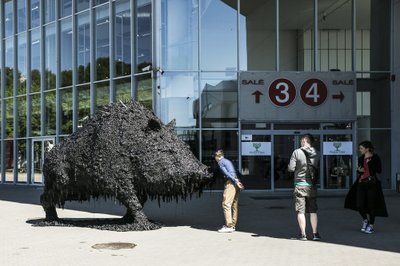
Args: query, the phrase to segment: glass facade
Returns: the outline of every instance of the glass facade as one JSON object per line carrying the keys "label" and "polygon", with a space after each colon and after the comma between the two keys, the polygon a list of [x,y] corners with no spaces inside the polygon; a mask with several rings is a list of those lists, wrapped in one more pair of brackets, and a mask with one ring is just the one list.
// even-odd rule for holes
{"label": "glass facade", "polygon": [[[0,170],[2,183],[42,184],[41,161],[47,149],[81,127],[97,110],[110,102],[134,98],[153,110],[165,124],[175,118],[178,135],[188,143],[194,153],[201,161],[217,170],[211,155],[216,149],[224,149],[241,172],[249,188],[270,190],[291,188],[292,176],[284,169],[291,152],[298,144],[297,132],[312,132],[322,148],[322,142],[351,141],[356,149],[357,143],[367,138],[378,145],[377,151],[384,163],[383,184],[384,188],[393,188],[391,148],[392,123],[391,110],[393,103],[391,99],[391,6],[386,1],[364,0],[339,1],[321,0],[303,0],[299,1],[225,0],[59,0],[2,0],[0,5],[1,99],[0,104],[1,128]],[[266,73],[283,71],[304,72],[319,72],[338,71],[355,73],[357,80],[356,104],[357,118],[352,121],[294,121],[286,123],[266,120],[246,121],[240,117],[240,93],[243,87],[239,80],[243,73]],[[321,157],[320,189],[348,188],[355,174],[354,162],[357,155],[355,150],[353,156]],[[243,135],[253,136],[255,141],[272,144],[271,154],[256,158],[242,153]]]}

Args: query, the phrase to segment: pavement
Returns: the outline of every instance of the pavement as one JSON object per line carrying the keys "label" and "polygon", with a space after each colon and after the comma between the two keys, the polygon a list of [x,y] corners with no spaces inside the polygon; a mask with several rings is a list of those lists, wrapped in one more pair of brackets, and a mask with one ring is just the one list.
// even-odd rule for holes
{"label": "pavement", "polygon": [[[224,223],[221,205],[222,191],[206,191],[198,198],[195,194],[191,200],[163,203],[147,202],[144,209],[149,218],[164,224],[161,229],[150,231],[115,232],[88,228],[51,226],[45,227],[33,226],[33,221],[45,218],[38,199],[44,188],[12,185],[0,185],[0,265],[42,266],[51,265],[64,266],[97,265],[230,265],[353,265],[400,265],[400,193],[393,191],[384,191],[389,217],[385,218],[377,217],[375,224],[375,233],[370,235],[360,232],[361,220],[358,213],[342,208],[346,191],[321,191],[318,198],[319,210],[319,230],[323,241],[300,241],[295,239],[298,232],[296,218],[293,208],[291,192],[259,192],[245,191],[241,194],[239,210],[239,222],[235,233],[223,234],[216,231]],[[60,218],[86,219],[109,218],[121,217],[126,210],[113,200],[92,200],[84,203],[68,202],[64,209],[57,209]],[[309,238],[311,236],[310,227],[308,223]],[[111,246],[118,249],[106,249]]]}

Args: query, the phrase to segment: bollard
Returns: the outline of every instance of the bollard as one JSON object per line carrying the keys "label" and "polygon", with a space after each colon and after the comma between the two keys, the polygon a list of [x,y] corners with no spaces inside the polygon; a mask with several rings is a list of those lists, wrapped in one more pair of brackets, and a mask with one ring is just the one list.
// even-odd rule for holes
{"label": "bollard", "polygon": [[396,173],[396,191],[400,193],[400,173]]}

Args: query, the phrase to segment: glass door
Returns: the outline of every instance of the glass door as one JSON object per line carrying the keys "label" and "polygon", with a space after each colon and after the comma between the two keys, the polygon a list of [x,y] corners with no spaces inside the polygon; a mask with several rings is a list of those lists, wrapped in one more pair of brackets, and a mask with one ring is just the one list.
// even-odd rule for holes
{"label": "glass door", "polygon": [[246,189],[271,189],[271,139],[270,134],[266,134],[261,132],[248,132],[242,131],[241,140],[241,170],[242,175],[241,179]]}
{"label": "glass door", "polygon": [[54,146],[55,142],[56,141],[52,138],[48,138],[50,139],[45,139],[33,140],[32,143],[32,159],[31,166],[32,164],[31,171],[31,183],[34,184],[42,184],[44,183],[43,172],[43,164],[46,152],[50,151]]}

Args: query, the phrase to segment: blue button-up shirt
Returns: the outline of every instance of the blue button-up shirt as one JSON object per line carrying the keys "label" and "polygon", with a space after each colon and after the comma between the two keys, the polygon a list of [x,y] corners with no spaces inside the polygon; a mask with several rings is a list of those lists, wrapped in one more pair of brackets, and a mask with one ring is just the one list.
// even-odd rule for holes
{"label": "blue button-up shirt", "polygon": [[237,180],[236,182],[237,175],[236,171],[231,161],[223,157],[218,162],[218,164],[220,169],[223,173],[226,178],[227,178],[235,184],[236,184]]}

